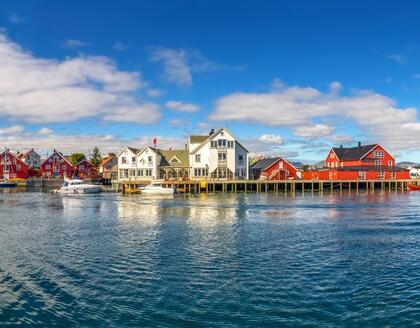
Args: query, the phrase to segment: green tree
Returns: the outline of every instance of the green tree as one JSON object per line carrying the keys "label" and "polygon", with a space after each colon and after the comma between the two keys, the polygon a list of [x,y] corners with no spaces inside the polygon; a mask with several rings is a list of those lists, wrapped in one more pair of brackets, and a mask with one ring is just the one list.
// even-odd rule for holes
{"label": "green tree", "polygon": [[70,158],[70,161],[72,165],[76,165],[81,161],[86,159],[86,158],[85,154],[81,153],[73,153]]}
{"label": "green tree", "polygon": [[98,168],[102,160],[102,157],[99,148],[95,146],[92,151],[92,154],[90,160],[94,166]]}

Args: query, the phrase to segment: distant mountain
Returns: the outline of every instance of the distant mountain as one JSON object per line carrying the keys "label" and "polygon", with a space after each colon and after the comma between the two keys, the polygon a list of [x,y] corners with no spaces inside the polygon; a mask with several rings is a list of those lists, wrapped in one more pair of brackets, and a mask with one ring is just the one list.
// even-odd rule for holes
{"label": "distant mountain", "polygon": [[301,162],[292,162],[291,164],[297,168],[297,169],[301,169],[302,168],[304,164]]}
{"label": "distant mountain", "polygon": [[405,168],[419,166],[419,164],[414,162],[406,161],[402,162],[400,162],[395,165],[398,167]]}
{"label": "distant mountain", "polygon": [[321,168],[325,166],[325,161],[323,160],[321,161],[320,161],[314,164],[315,167],[317,167]]}

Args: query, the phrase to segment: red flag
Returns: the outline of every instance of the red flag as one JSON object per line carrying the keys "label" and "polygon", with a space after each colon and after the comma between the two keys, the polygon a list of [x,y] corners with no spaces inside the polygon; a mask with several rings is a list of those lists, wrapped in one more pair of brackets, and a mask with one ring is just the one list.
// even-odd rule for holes
{"label": "red flag", "polygon": [[154,138],[153,141],[154,146],[156,147],[157,143],[157,138]]}

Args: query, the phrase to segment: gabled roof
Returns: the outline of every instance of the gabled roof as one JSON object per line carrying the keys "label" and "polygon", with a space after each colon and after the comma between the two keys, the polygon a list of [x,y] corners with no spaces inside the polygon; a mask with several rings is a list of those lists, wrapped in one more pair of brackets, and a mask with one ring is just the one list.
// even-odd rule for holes
{"label": "gabled roof", "polygon": [[201,143],[205,141],[209,136],[207,135],[192,135],[188,138],[190,139],[190,143],[196,144],[197,143]]}
{"label": "gabled roof", "polygon": [[41,164],[42,166],[45,162],[49,161],[47,160],[49,159],[55,155],[58,155],[63,159],[71,166],[73,167],[73,166],[69,160],[61,153],[55,150],[54,151],[54,152],[44,160],[43,160]]}
{"label": "gabled roof", "polygon": [[258,160],[254,165],[252,165],[251,169],[264,170],[268,168],[274,164],[282,159],[281,157],[274,157],[272,158],[266,158]]}
{"label": "gabled roof", "polygon": [[94,164],[88,160],[86,159],[81,160],[79,163],[78,162],[76,166],[78,166],[84,162],[85,162],[90,165],[94,166]]}
{"label": "gabled roof", "polygon": [[[189,154],[188,150],[160,150],[161,157],[161,161],[159,165],[159,166],[166,167],[189,167]],[[179,161],[174,162],[170,161],[174,158],[177,158]]]}
{"label": "gabled roof", "polygon": [[[201,143],[200,145],[196,147],[192,152],[191,150],[191,154],[193,154],[197,152],[199,150],[207,143],[217,136],[220,132],[224,130],[232,136],[234,136],[230,131],[225,128],[221,128],[214,133],[208,136],[198,136],[205,138]],[[250,152],[238,141],[235,137],[235,142],[241,146],[246,152]]]}
{"label": "gabled roof", "polygon": [[120,151],[116,156],[117,157],[118,157],[127,149],[134,153],[134,154],[138,154],[140,151],[139,149],[131,147],[125,146],[127,147],[125,147],[121,150]]}
{"label": "gabled roof", "polygon": [[366,145],[346,148],[347,147],[338,147],[332,148],[332,149],[337,156],[341,161],[360,160],[373,150],[374,148],[378,146],[378,144],[374,144],[370,145]]}
{"label": "gabled roof", "polygon": [[25,165],[28,166],[28,164],[23,161],[19,157],[9,150],[6,150],[1,153],[0,154],[0,158],[2,158],[6,152],[9,156],[11,156],[17,159],[20,163]]}
{"label": "gabled roof", "polygon": [[103,159],[101,163],[100,162],[100,166],[104,166],[105,165],[110,161],[115,158],[117,157],[115,156],[108,156],[107,158]]}

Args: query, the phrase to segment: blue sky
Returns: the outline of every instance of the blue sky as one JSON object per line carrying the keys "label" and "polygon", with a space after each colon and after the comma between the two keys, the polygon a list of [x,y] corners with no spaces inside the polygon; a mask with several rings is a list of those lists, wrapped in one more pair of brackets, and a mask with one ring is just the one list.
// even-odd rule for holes
{"label": "blue sky", "polygon": [[85,151],[97,144],[104,151],[116,151],[125,144],[141,147],[157,136],[161,147],[182,147],[189,133],[205,133],[212,127],[227,126],[255,154],[282,155],[295,160],[315,161],[323,158],[329,147],[340,144],[351,145],[359,141],[385,144],[401,160],[420,161],[420,126],[418,113],[420,84],[420,5],[414,1],[397,2],[355,1],[346,3],[337,1],[141,1],[14,1],[0,2],[0,115],[0,142],[13,149],[37,148],[43,153],[54,147],[67,152],[78,150]]}

